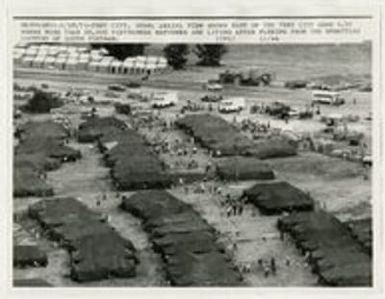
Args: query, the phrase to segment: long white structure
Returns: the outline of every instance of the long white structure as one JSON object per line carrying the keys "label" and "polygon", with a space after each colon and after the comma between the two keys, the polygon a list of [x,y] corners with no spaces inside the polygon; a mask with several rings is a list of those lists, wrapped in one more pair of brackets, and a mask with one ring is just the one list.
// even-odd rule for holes
{"label": "long white structure", "polygon": [[155,73],[159,73],[165,70],[168,66],[166,58],[157,56],[143,56],[129,57],[122,61],[108,55],[108,51],[104,48],[98,49],[90,49],[86,47],[42,44],[43,45],[30,44],[17,44],[13,50],[13,61],[16,66],[27,68],[39,68],[63,70],[76,70],[106,73],[134,75],[142,75]]}

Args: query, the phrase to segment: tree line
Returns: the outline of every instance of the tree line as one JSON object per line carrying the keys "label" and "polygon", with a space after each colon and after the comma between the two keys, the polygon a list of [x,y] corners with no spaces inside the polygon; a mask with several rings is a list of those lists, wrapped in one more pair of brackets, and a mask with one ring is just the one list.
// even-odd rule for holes
{"label": "tree line", "polygon": [[[185,44],[168,44],[163,49],[163,53],[169,64],[172,68],[177,70],[184,69],[188,61],[190,52],[194,53],[198,58],[197,65],[204,66],[220,66],[222,57],[227,51],[227,47],[222,44],[199,44],[192,46]],[[143,55],[147,44],[92,44],[93,49],[103,47],[108,50],[110,55],[122,60],[130,56],[134,56]]]}

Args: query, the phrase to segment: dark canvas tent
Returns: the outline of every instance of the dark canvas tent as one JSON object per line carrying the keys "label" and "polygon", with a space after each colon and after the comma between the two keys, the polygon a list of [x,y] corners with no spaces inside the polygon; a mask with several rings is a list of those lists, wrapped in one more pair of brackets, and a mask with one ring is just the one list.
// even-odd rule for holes
{"label": "dark canvas tent", "polygon": [[39,177],[37,172],[30,167],[15,167],[13,175],[13,195],[18,197],[37,196],[49,196],[53,195],[53,188],[46,183]]}
{"label": "dark canvas tent", "polygon": [[256,157],[260,159],[276,158],[283,157],[287,157],[297,155],[297,147],[288,140],[284,138],[269,138],[261,140],[254,141],[253,145],[245,149],[242,153],[243,155]]}
{"label": "dark canvas tent", "polygon": [[310,252],[310,263],[313,269],[319,276],[321,282],[327,285],[338,286],[372,286],[372,262],[370,257],[352,236],[347,227],[336,218],[324,211],[318,211],[316,212],[310,212],[294,213],[279,220],[278,227],[281,231],[291,234],[297,245],[302,251]]}
{"label": "dark canvas tent", "polygon": [[213,151],[214,155],[219,156],[232,156],[237,155],[257,157],[261,159],[291,156],[297,154],[296,146],[292,144],[287,140],[283,138],[270,138],[257,141],[253,141],[241,133],[239,129],[226,121],[220,117],[207,114],[193,114],[185,117],[177,121],[175,124],[192,136],[203,146]]}
{"label": "dark canvas tent", "polygon": [[219,177],[224,180],[267,180],[274,179],[275,175],[269,164],[258,159],[253,157],[245,157],[238,156],[218,160],[216,166],[216,170]]}
{"label": "dark canvas tent", "polygon": [[122,121],[114,117],[94,117],[79,125],[78,134],[78,142],[93,142],[104,136],[112,135],[120,132],[128,128],[124,121]]}
{"label": "dark canvas tent", "polygon": [[37,153],[46,157],[56,159],[60,161],[74,161],[80,158],[81,155],[79,151],[65,145],[60,141],[53,138],[30,137],[30,138],[24,140],[16,149],[16,154],[32,155]]}
{"label": "dark canvas tent", "polygon": [[131,213],[144,220],[143,227],[149,234],[155,250],[160,253],[164,261],[167,278],[173,286],[236,286],[241,284],[241,276],[233,266],[224,252],[224,247],[217,243],[215,230],[189,205],[179,200],[165,191],[161,190],[152,190],[150,191],[140,191],[128,198],[123,199],[121,205],[122,209]]}
{"label": "dark canvas tent", "polygon": [[171,180],[165,170],[164,165],[152,151],[149,146],[142,137],[134,130],[127,129],[119,134],[103,137],[100,142],[102,148],[108,148],[107,144],[112,142],[114,146],[105,152],[105,159],[107,166],[111,167],[111,175],[116,187],[120,190],[136,190],[141,189],[164,188],[170,186]]}
{"label": "dark canvas tent", "polygon": [[34,121],[30,121],[20,126],[17,130],[22,140],[30,138],[33,138],[37,137],[42,138],[46,138],[63,139],[68,137],[69,133],[65,127],[58,123],[51,121],[44,121],[38,122]]}
{"label": "dark canvas tent", "polygon": [[244,151],[250,146],[252,146],[252,141],[242,134],[237,128],[220,117],[214,116],[207,114],[195,114],[184,117],[175,123],[182,129],[194,137],[196,141],[200,143],[204,147],[213,150],[214,154],[220,156],[226,156],[237,155]]}
{"label": "dark canvas tent", "polygon": [[35,245],[15,245],[13,248],[13,264],[15,267],[36,266],[41,266],[45,267],[48,263],[48,259],[46,253],[41,250]]}
{"label": "dark canvas tent", "polygon": [[258,183],[249,189],[245,190],[242,196],[246,197],[247,201],[257,206],[264,214],[278,214],[284,211],[304,211],[313,209],[313,201],[306,193],[286,182],[273,182],[269,183]]}
{"label": "dark canvas tent", "polygon": [[350,221],[346,223],[353,237],[361,244],[368,254],[372,255],[372,245],[373,241],[372,236],[372,219],[370,218],[366,218],[364,219],[359,219]]}
{"label": "dark canvas tent", "polygon": [[14,196],[49,196],[53,194],[53,188],[47,185],[41,175],[47,171],[59,168],[62,162],[73,161],[81,157],[80,151],[74,149],[65,145],[63,139],[68,137],[68,132],[62,125],[51,121],[43,122],[29,122],[22,126],[19,131],[20,137],[20,142],[14,151]]}
{"label": "dark canvas tent", "polygon": [[46,281],[42,279],[38,278],[32,278],[28,279],[17,279],[13,280],[13,286],[16,287],[52,287],[52,285]]}
{"label": "dark canvas tent", "polygon": [[135,254],[135,248],[129,240],[124,239],[106,223],[101,221],[101,216],[89,210],[86,206],[75,199],[71,198],[58,198],[39,202],[31,206],[28,211],[30,216],[38,221],[50,238],[57,241],[70,251],[70,256],[71,278],[77,281],[91,281],[105,279],[111,276],[120,277],[132,277],[136,275],[136,266],[137,260]]}

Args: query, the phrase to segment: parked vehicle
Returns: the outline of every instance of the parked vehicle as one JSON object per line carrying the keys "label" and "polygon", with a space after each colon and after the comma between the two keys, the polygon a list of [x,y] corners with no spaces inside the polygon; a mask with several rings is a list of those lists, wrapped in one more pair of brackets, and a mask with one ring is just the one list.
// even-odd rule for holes
{"label": "parked vehicle", "polygon": [[311,100],[312,104],[322,104],[337,105],[341,105],[345,103],[345,99],[341,96],[339,92],[322,90],[312,91],[312,98]]}
{"label": "parked vehicle", "polygon": [[291,109],[291,107],[281,102],[277,101],[275,102],[274,102],[270,105],[266,107],[266,113],[272,116],[277,116],[275,117],[282,118],[289,117],[289,113]]}
{"label": "parked vehicle", "polygon": [[209,80],[204,86],[204,88],[208,90],[209,91],[221,91],[223,90],[223,86],[216,80]]}
{"label": "parked vehicle", "polygon": [[223,113],[227,113],[238,112],[244,109],[246,105],[245,103],[245,99],[241,97],[236,97],[238,98],[232,98],[224,100],[221,101],[218,108],[219,112]]}
{"label": "parked vehicle", "polygon": [[178,94],[175,92],[160,92],[153,94],[151,97],[151,103],[153,108],[165,108],[169,107],[174,106],[178,103]]}
{"label": "parked vehicle", "polygon": [[204,102],[213,102],[213,103],[221,101],[223,98],[223,96],[222,95],[214,94],[207,94],[201,98],[201,101]]}
{"label": "parked vehicle", "polygon": [[112,84],[114,85],[109,85],[108,88],[108,90],[114,91],[121,92],[125,91],[127,89],[123,86],[118,84]]}

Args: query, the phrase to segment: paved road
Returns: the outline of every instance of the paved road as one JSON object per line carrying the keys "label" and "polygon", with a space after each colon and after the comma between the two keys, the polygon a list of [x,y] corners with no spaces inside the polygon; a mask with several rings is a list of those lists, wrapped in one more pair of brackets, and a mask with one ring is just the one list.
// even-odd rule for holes
{"label": "paved road", "polygon": [[[127,77],[127,75],[92,73],[84,71],[78,71],[74,72],[66,71],[36,69],[14,69],[14,78],[23,79],[27,79],[39,81],[56,81],[72,83],[97,84],[122,84],[134,81],[141,82],[142,86],[165,89],[173,89],[189,91],[203,91],[202,86],[203,82],[191,81],[171,81],[163,79],[158,75],[155,75],[147,81],[142,81],[140,76],[135,76]],[[267,92],[281,93],[284,94],[290,92],[290,90],[274,87],[248,87],[226,86],[224,92],[226,95],[241,96],[251,96],[262,95]]]}

